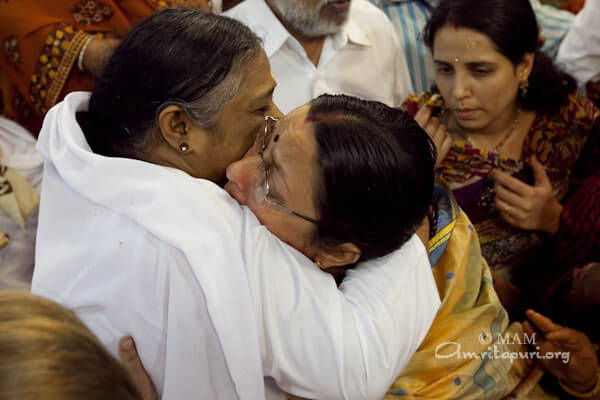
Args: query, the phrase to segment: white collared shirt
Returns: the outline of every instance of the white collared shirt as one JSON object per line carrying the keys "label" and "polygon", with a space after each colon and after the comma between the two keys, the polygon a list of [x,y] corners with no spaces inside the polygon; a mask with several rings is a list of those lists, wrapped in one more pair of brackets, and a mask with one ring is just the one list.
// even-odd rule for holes
{"label": "white collared shirt", "polygon": [[268,232],[246,206],[242,207],[215,183],[192,177],[179,170],[133,159],[100,156],[92,152],[75,118],[75,112],[87,109],[89,93],[71,93],[47,113],[37,146],[45,161],[32,292],[52,299],[74,310],[114,355],[120,336],[133,335],[140,356],[163,400],[200,399],[265,399],[264,379],[274,380],[283,390],[302,397],[324,399],[380,399],[421,344],[438,310],[440,301],[425,248],[415,235],[400,249],[387,256],[357,265],[338,288],[331,276],[317,268],[312,261]]}
{"label": "white collared shirt", "polygon": [[277,84],[274,94],[274,101],[283,113],[287,113],[323,93],[337,94],[341,93],[383,102],[391,106],[397,106],[411,91],[410,78],[404,54],[400,46],[392,25],[383,12],[364,0],[352,0],[348,21],[339,33],[326,37],[317,67],[312,63],[300,43],[290,34],[263,0],[246,0],[224,14],[248,25],[263,41],[263,46],[271,64],[271,68]]}

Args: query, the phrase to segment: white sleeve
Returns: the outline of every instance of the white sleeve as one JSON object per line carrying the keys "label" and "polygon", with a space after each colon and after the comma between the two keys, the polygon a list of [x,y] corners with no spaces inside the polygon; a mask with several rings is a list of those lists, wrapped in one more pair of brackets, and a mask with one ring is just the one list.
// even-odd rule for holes
{"label": "white sleeve", "polygon": [[250,286],[256,312],[264,374],[273,378],[281,389],[298,396],[322,399],[380,399],[411,358],[425,336],[440,305],[439,297],[424,247],[416,236],[392,255],[360,265],[348,273],[339,290],[332,277],[319,269],[303,255],[270,235],[263,226],[246,230],[246,238],[251,238],[246,249]]}
{"label": "white sleeve", "polygon": [[600,19],[600,3],[596,0],[594,1],[590,0],[585,3],[584,7],[576,16],[574,22],[562,43],[559,49],[557,57],[557,62],[565,71],[573,76],[577,80],[580,87],[600,76],[600,28],[597,24]]}

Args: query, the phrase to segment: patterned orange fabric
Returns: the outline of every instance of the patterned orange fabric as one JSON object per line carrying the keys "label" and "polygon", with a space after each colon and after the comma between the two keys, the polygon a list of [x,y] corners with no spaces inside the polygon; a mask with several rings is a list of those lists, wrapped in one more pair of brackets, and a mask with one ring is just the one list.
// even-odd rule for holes
{"label": "patterned orange fabric", "polygon": [[3,108],[0,112],[23,125],[36,134],[40,129],[43,116],[50,107],[63,98],[66,93],[76,90],[91,90],[93,82],[92,78],[86,73],[79,70],[76,65],[79,53],[90,34],[98,34],[119,37],[125,35],[135,23],[162,7],[170,5],[169,1],[137,0],[59,0],[49,1],[27,0],[1,0],[0,5],[0,42],[2,49],[0,56],[0,88]]}

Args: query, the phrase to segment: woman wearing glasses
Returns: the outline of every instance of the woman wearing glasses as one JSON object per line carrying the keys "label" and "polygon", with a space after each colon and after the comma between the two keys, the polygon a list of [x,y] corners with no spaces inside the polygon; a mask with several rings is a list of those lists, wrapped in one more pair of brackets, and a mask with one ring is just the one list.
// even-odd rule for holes
{"label": "woman wearing glasses", "polygon": [[[434,154],[429,139],[407,115],[382,105],[346,98],[326,97],[279,122],[272,130],[264,115],[275,112],[271,97],[274,85],[266,56],[256,36],[236,21],[191,10],[171,9],[157,13],[131,31],[118,47],[92,93],[73,93],[48,113],[37,145],[45,160],[32,292],[57,300],[74,311],[114,354],[120,336],[133,335],[142,360],[162,398],[262,399],[274,380],[286,392],[309,398],[380,398],[418,348],[438,309],[439,299],[425,249],[414,233],[432,198]],[[259,137],[254,151],[253,193],[258,219],[277,221],[267,226],[293,248],[272,235],[247,208],[241,206],[217,184],[224,181],[227,166],[246,154]],[[358,264],[338,287],[332,277],[319,269],[315,262],[326,268]],[[330,125],[337,122],[335,132],[312,135]],[[294,134],[279,133],[286,125]],[[234,183],[227,187],[237,197]]]}
{"label": "woman wearing glasses", "polygon": [[294,111],[278,122],[268,116],[264,135],[244,158],[227,169],[228,184],[224,188],[240,203],[248,206],[262,223],[275,235],[315,261],[323,269],[334,267],[349,267],[358,262],[383,256],[398,248],[412,236],[424,217],[432,197],[432,177],[430,173],[432,151],[426,139],[406,114],[394,112],[380,103],[363,101],[351,97],[323,95]]}

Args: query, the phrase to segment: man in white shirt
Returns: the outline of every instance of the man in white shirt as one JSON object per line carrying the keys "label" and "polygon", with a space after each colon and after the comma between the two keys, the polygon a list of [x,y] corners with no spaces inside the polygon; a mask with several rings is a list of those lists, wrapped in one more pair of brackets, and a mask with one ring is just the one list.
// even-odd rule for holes
{"label": "man in white shirt", "polygon": [[224,14],[247,24],[263,41],[263,45],[270,62],[273,74],[278,84],[274,94],[274,102],[285,114],[323,93],[342,93],[383,102],[391,106],[398,105],[412,91],[405,57],[390,21],[379,9],[364,0],[246,0]]}

